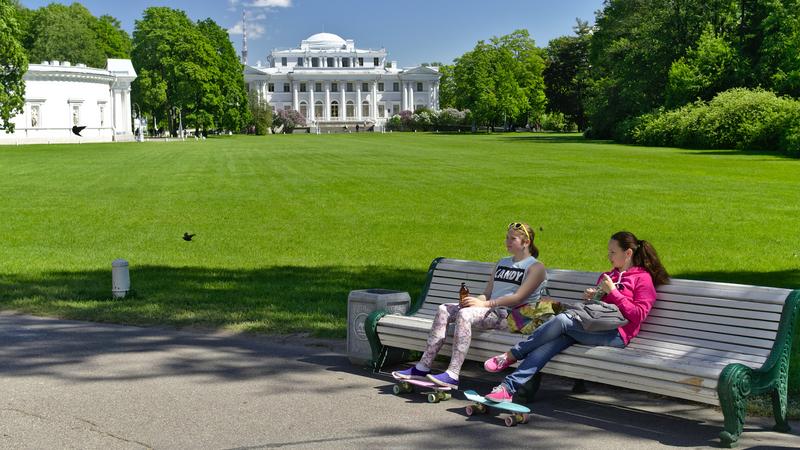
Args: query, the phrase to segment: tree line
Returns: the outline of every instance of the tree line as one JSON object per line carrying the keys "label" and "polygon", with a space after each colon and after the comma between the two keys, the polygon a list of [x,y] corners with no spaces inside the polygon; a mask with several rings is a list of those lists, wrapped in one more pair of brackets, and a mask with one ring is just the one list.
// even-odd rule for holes
{"label": "tree line", "polygon": [[[630,140],[634,128],[643,124],[637,118],[651,119],[656,112],[676,110],[698,102],[710,102],[718,95],[730,90],[739,96],[747,96],[738,104],[751,104],[752,98],[769,104],[760,106],[776,111],[793,110],[780,100],[770,101],[770,95],[758,95],[759,90],[770,92],[781,98],[796,99],[800,96],[800,58],[796,55],[800,44],[800,0],[606,0],[596,15],[594,26],[577,19],[573,34],[552,39],[545,48],[537,48],[524,29],[486,42],[482,41],[451,64],[441,66],[441,106],[469,109],[473,120],[485,124],[510,123],[519,125],[529,123],[540,124],[547,114],[559,113],[590,137]],[[792,122],[800,128],[800,117],[774,123]],[[718,103],[732,103],[729,95]]]}

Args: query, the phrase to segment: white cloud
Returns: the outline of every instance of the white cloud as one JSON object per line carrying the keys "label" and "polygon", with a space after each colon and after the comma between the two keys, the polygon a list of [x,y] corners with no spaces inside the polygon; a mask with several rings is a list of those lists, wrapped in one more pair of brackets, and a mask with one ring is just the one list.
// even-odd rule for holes
{"label": "white cloud", "polygon": [[255,0],[248,4],[248,6],[258,8],[287,8],[292,6],[292,0]]}
{"label": "white cloud", "polygon": [[[247,27],[248,39],[254,39],[259,38],[265,34],[266,30],[265,26],[257,23],[252,23],[248,22]],[[231,28],[227,30],[229,34],[234,35],[243,35],[243,29],[242,24],[243,23],[239,22]]]}

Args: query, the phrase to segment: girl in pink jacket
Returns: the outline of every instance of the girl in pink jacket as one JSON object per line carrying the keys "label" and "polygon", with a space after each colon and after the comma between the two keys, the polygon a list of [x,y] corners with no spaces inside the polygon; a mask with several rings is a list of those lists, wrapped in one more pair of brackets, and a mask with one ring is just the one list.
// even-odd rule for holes
{"label": "girl in pink jacket", "polygon": [[498,402],[510,401],[518,388],[533,378],[550,359],[576,342],[585,345],[599,345],[623,348],[639,333],[642,324],[656,300],[656,287],[668,282],[668,275],[652,245],[647,241],[639,240],[631,232],[621,231],[611,236],[608,245],[608,257],[613,269],[600,275],[596,288],[585,289],[584,298],[591,299],[598,288],[605,293],[603,301],[617,305],[622,314],[628,321],[626,325],[610,331],[592,332],[585,331],[571,315],[562,312],[537,329],[525,340],[514,346],[510,351],[491,358],[483,364],[490,373],[500,371],[521,360],[519,367],[488,395],[487,399]]}

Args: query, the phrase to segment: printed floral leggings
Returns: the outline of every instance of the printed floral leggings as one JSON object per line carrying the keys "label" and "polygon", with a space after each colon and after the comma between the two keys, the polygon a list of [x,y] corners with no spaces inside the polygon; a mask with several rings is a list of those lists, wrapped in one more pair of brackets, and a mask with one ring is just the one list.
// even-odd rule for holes
{"label": "printed floral leggings", "polygon": [[478,307],[460,308],[456,302],[439,305],[427,342],[427,347],[420,361],[424,366],[431,367],[433,360],[442,347],[445,341],[447,326],[450,322],[455,322],[455,328],[452,355],[448,370],[458,377],[471,342],[472,328],[482,330],[495,329],[504,330],[508,328],[507,321],[507,311],[503,309],[492,310],[484,307]]}

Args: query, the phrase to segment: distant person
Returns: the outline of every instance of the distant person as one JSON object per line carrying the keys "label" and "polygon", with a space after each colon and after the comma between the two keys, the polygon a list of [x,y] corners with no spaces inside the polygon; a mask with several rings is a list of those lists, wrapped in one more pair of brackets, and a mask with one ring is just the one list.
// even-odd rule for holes
{"label": "distant person", "polygon": [[358,133],[360,129],[359,124],[356,124],[356,132]]}
{"label": "distant person", "polygon": [[515,392],[541,370],[548,361],[565,349],[576,343],[587,345],[623,348],[639,333],[641,326],[656,300],[656,287],[668,282],[668,273],[661,263],[654,247],[648,241],[640,240],[630,232],[621,231],[612,235],[608,243],[608,259],[612,265],[612,270],[601,274],[597,283],[597,288],[591,287],[584,290],[584,300],[591,299],[598,288],[604,292],[603,301],[617,305],[621,313],[629,321],[626,325],[610,331],[590,332],[583,330],[581,324],[568,313],[560,313],[538,328],[525,340],[517,344],[508,351],[487,360],[484,365],[488,372],[498,372],[521,360],[517,369],[487,395],[487,399],[497,402],[510,402]]}
{"label": "distant person", "polygon": [[[427,347],[420,361],[414,366],[406,370],[393,372],[394,378],[407,379],[428,380],[445,387],[458,388],[460,371],[471,342],[473,328],[482,330],[493,329],[508,330],[508,308],[539,301],[546,279],[546,273],[544,265],[536,259],[540,253],[534,243],[534,231],[527,223],[510,223],[505,238],[506,249],[512,256],[503,258],[496,264],[489,277],[484,293],[476,297],[468,295],[462,303],[448,303],[440,305],[433,321],[427,342]],[[447,371],[434,376],[430,373],[433,360],[444,344],[447,327],[450,322],[455,322],[455,328],[452,355]]]}

